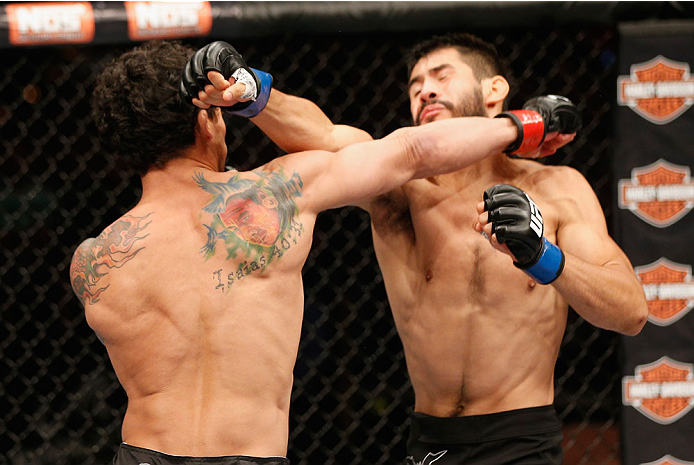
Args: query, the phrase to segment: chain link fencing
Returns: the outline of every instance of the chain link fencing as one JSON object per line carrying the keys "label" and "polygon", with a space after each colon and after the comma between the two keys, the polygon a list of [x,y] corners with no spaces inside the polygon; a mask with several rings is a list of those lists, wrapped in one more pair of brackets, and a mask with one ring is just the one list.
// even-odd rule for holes
{"label": "chain link fencing", "polygon": [[[116,378],[103,346],[86,324],[82,308],[72,292],[68,274],[71,255],[81,240],[94,236],[135,204],[141,192],[139,178],[124,172],[115,158],[101,148],[89,111],[89,97],[97,75],[109,61],[130,46],[63,47],[2,50],[4,72],[0,78],[0,124],[2,147],[0,158],[0,275],[0,464],[109,464],[120,441],[120,427],[127,399]],[[293,464],[394,464],[404,459],[408,409],[414,404],[401,345],[396,332],[373,251],[368,216],[358,209],[345,208],[321,213],[316,224],[313,247],[304,270],[306,306],[290,413],[289,457]],[[360,127],[378,138],[410,123],[403,49],[431,34],[370,34],[362,35],[276,35],[258,40],[232,41],[251,66],[273,72],[277,89],[311,99],[335,122]],[[508,31],[472,31],[495,44],[512,65],[510,107],[519,107],[531,96],[549,93],[567,95],[583,110],[584,129],[574,142],[546,163],[569,164],[584,174],[596,192],[610,223],[612,199],[609,159],[616,73],[616,32],[611,28]],[[567,464],[619,464],[620,385],[617,334],[593,327],[571,312],[556,371],[556,407],[565,426],[564,450]],[[238,117],[229,119],[228,150],[248,155],[240,169],[253,169],[282,153],[253,124]],[[186,41],[198,47],[213,39]]]}

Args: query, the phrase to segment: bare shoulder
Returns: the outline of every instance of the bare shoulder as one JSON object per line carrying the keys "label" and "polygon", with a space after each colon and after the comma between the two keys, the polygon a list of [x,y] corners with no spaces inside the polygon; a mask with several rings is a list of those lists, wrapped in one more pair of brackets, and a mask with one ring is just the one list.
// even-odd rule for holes
{"label": "bare shoulder", "polygon": [[605,221],[602,207],[591,185],[579,171],[571,167],[565,166],[543,166],[530,174],[524,182],[533,195],[555,206],[559,217],[564,222],[587,222],[596,226],[604,225]]}
{"label": "bare shoulder", "polygon": [[108,287],[108,276],[111,270],[121,267],[132,260],[145,247],[142,240],[148,236],[147,228],[152,222],[153,212],[145,215],[126,214],[107,227],[97,238],[89,238],[82,242],[74,252],[70,268],[70,279],[74,292],[84,305],[96,303]]}
{"label": "bare shoulder", "polygon": [[544,196],[552,197],[570,195],[572,196],[589,194],[594,195],[592,188],[583,175],[577,170],[568,166],[554,166],[540,165],[531,171],[523,182]]}
{"label": "bare shoulder", "polygon": [[291,198],[300,196],[303,185],[302,178],[292,165],[290,156],[283,156],[253,170],[244,172],[234,171],[229,171],[222,173],[209,173],[197,172],[194,176],[195,181],[201,189],[213,195],[214,203],[204,209],[209,212],[214,212],[219,207],[218,203],[234,195],[247,195],[260,190],[268,191],[272,193],[287,195]]}

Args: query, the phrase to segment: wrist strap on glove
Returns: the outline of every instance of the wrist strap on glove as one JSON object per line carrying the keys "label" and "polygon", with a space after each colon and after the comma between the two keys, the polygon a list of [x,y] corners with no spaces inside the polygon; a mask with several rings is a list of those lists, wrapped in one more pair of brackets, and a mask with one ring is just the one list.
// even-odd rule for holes
{"label": "wrist strap on glove", "polygon": [[503,117],[511,119],[516,125],[518,129],[518,138],[503,151],[508,155],[516,155],[530,152],[538,148],[543,143],[545,136],[545,123],[541,114],[532,110],[515,110],[499,113],[496,117]]}
{"label": "wrist strap on glove", "polygon": [[[264,109],[268,102],[273,82],[273,78],[271,74],[252,68],[250,68],[253,73],[256,80],[259,85],[260,91],[254,100],[237,104],[232,106],[225,110],[227,113],[248,118],[256,116]],[[238,82],[244,82],[242,78]]]}
{"label": "wrist strap on glove", "polygon": [[564,254],[560,248],[543,237],[543,243],[538,258],[532,264],[522,265],[514,262],[515,266],[522,270],[540,284],[550,284],[560,276],[564,268],[565,258]]}

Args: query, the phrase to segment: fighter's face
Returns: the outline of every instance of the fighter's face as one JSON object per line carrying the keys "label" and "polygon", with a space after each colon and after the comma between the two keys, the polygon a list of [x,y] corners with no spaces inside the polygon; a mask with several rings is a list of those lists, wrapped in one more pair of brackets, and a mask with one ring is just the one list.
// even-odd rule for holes
{"label": "fighter's face", "polygon": [[444,48],[435,51],[420,59],[412,70],[409,82],[409,93],[411,112],[415,126],[440,119],[463,116],[486,116],[485,104],[480,83],[476,78],[471,68],[465,63],[459,51],[454,48]]}
{"label": "fighter's face", "polygon": [[279,221],[277,209],[278,202],[275,197],[260,189],[255,198],[250,198],[239,196],[227,199],[225,211],[220,214],[220,218],[225,226],[246,242],[262,245],[267,247],[273,245],[279,234]]}

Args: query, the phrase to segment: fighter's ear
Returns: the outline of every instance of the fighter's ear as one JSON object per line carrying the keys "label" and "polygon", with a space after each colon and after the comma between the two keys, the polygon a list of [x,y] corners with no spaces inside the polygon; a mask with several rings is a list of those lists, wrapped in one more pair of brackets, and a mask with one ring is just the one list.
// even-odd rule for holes
{"label": "fighter's ear", "polygon": [[208,110],[200,109],[197,114],[196,121],[196,132],[199,132],[202,137],[211,138],[213,134],[211,126],[212,125],[212,121],[208,114]]}
{"label": "fighter's ear", "polygon": [[508,95],[510,88],[508,81],[502,75],[495,75],[494,77],[488,78],[482,80],[482,89],[485,101],[485,105],[489,108],[494,107],[500,104],[503,105],[503,102]]}

